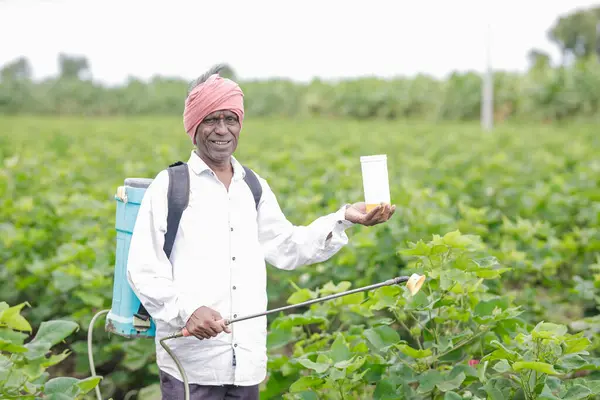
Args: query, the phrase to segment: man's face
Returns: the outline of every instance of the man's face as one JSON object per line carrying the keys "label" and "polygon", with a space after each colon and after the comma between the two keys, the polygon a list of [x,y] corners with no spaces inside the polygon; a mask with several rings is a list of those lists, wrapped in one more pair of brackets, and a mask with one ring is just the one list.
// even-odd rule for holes
{"label": "man's face", "polygon": [[199,154],[217,164],[227,162],[236,149],[241,128],[237,115],[231,111],[227,110],[220,110],[207,115],[198,127],[196,131],[196,145]]}

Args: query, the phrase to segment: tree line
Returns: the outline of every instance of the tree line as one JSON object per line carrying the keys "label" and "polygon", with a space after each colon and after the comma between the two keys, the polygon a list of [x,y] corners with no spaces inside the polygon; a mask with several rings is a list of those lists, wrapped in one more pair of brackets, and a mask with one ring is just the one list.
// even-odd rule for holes
{"label": "tree line", "polygon": [[[317,79],[305,84],[283,79],[273,79],[258,81],[239,81],[246,95],[245,104],[248,116],[275,116],[296,117],[313,116],[366,118],[410,118],[430,120],[452,120],[463,121],[480,119],[482,80],[480,75],[474,72],[457,73],[443,80],[424,75],[408,78],[400,77],[392,79],[372,78],[348,79],[334,84]],[[524,74],[499,71],[494,72],[494,111],[496,121],[511,119],[549,121],[576,118],[594,118],[600,115],[600,43],[598,36],[600,25],[600,7],[581,9],[560,17],[547,33],[549,39],[560,49],[561,59],[558,66],[553,66],[549,55],[533,48],[529,55],[530,67]],[[82,56],[58,54],[59,75],[38,82],[32,81],[31,64],[23,56],[0,68],[0,114],[10,115],[19,114],[107,116],[120,115],[181,115],[189,82],[178,78],[155,77],[147,82],[132,77],[122,86],[108,87],[93,81],[88,60]],[[235,78],[234,69],[228,66],[227,75]]]}

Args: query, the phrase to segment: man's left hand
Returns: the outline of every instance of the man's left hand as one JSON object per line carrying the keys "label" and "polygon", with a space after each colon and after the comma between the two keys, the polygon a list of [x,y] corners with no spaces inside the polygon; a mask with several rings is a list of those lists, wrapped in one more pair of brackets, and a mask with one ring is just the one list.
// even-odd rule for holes
{"label": "man's left hand", "polygon": [[366,226],[373,226],[388,221],[395,212],[396,206],[382,203],[369,212],[366,212],[366,204],[363,202],[359,202],[353,204],[346,209],[345,216],[346,220],[358,224]]}

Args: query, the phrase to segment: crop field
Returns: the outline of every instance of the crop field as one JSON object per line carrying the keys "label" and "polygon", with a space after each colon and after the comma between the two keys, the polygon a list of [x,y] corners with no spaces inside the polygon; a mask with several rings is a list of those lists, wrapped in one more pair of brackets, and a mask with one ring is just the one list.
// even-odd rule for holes
{"label": "crop field", "polygon": [[[346,297],[269,318],[269,375],[260,393],[264,399],[494,399],[600,399],[600,311],[600,136],[597,124],[572,123],[561,125],[500,125],[491,133],[482,132],[477,123],[431,123],[376,120],[249,118],[244,123],[236,157],[269,181],[287,218],[297,225],[307,224],[321,215],[336,211],[343,203],[363,201],[360,155],[387,154],[392,201],[398,209],[390,222],[372,227],[355,226],[347,230],[351,243],[329,261],[286,272],[269,267],[269,309],[417,272],[428,277],[421,291],[413,298],[404,286],[387,287]],[[54,380],[47,393],[82,393],[94,400],[87,353],[87,328],[94,314],[111,306],[115,245],[115,190],[128,177],[153,177],[171,162],[188,159],[192,147],[179,118],[69,118],[0,117],[0,398],[7,398],[25,387],[34,392],[48,378],[69,377],[83,380]],[[131,340],[105,333],[103,317],[95,323],[93,353],[104,399],[159,399],[153,340]],[[22,351],[37,333],[36,357]]]}

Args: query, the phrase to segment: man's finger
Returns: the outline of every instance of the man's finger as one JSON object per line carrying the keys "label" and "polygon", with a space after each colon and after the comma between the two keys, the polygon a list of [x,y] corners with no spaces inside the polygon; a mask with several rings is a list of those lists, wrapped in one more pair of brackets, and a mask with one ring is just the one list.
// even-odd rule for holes
{"label": "man's finger", "polygon": [[199,329],[195,329],[189,332],[196,337],[201,340],[204,339],[208,339],[209,337],[203,330]]}
{"label": "man's finger", "polygon": [[216,336],[223,331],[223,326],[217,321],[210,321],[210,326],[211,330],[213,333],[213,337]]}
{"label": "man's finger", "polygon": [[226,323],[224,319],[220,319],[222,320],[218,320],[217,322],[221,327],[223,331],[227,333],[231,333],[231,331],[227,324]]}
{"label": "man's finger", "polygon": [[202,328],[209,337],[213,337],[217,335],[219,333],[214,329],[213,322],[213,321],[206,320],[202,327]]}
{"label": "man's finger", "polygon": [[385,211],[385,206],[382,202],[380,205],[379,204],[375,210],[374,211],[376,212],[369,213],[367,216],[367,222],[372,224],[373,225],[379,223],[384,215]]}
{"label": "man's finger", "polygon": [[373,218],[381,209],[381,205],[382,204],[378,205],[374,208],[368,213],[366,214],[365,219],[367,221]]}
{"label": "man's finger", "polygon": [[386,204],[385,209],[385,211],[382,217],[383,217],[383,221],[387,221],[391,215],[391,206],[388,204]]}
{"label": "man's finger", "polygon": [[388,219],[390,219],[394,214],[396,210],[396,206],[395,205],[391,207],[391,209]]}

